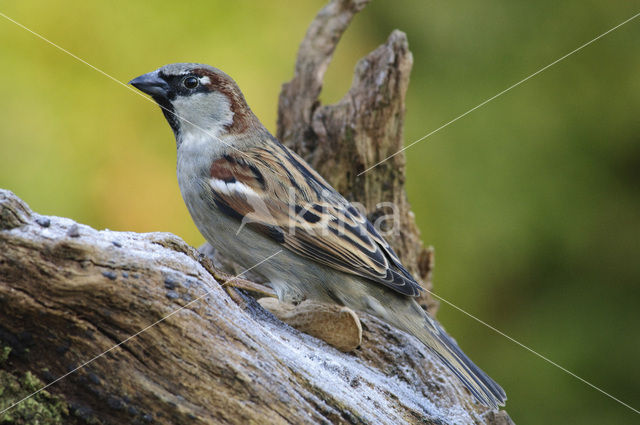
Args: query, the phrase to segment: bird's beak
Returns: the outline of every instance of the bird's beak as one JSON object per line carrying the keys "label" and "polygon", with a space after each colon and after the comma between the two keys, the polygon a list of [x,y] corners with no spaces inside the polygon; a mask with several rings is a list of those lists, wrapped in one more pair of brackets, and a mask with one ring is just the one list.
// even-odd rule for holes
{"label": "bird's beak", "polygon": [[143,92],[150,95],[155,98],[165,98],[169,95],[170,88],[169,84],[162,78],[158,74],[158,70],[142,75],[130,81],[129,84]]}

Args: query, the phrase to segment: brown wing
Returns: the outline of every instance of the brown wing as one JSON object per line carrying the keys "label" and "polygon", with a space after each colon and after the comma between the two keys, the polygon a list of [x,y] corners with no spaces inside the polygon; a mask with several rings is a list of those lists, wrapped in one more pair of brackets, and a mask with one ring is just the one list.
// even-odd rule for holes
{"label": "brown wing", "polygon": [[295,253],[341,271],[360,276],[389,287],[404,295],[417,296],[422,289],[400,262],[393,250],[361,213],[337,192],[301,158],[274,140],[278,148],[274,151],[258,147],[242,151],[242,155],[236,152],[231,152],[212,163],[210,185],[213,191],[213,199],[219,209],[224,213],[239,220],[241,224],[260,232],[276,241]]}

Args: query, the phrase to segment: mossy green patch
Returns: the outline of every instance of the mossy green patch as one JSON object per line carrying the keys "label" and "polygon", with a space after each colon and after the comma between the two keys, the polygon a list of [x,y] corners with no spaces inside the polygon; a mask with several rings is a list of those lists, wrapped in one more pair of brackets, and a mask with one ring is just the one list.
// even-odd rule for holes
{"label": "mossy green patch", "polygon": [[[19,403],[0,415],[0,425],[12,424],[21,425],[31,424],[38,425],[60,425],[65,423],[69,413],[68,407],[64,400],[43,390],[23,401],[19,401],[43,387],[44,383],[28,370],[22,377],[4,370],[0,370],[0,412],[18,401]],[[3,347],[0,351],[0,365],[6,361],[11,351],[11,347]]]}
{"label": "mossy green patch", "polygon": [[11,351],[11,347],[7,346],[3,347],[2,346],[2,350],[0,350],[0,364],[4,363],[8,358]]}

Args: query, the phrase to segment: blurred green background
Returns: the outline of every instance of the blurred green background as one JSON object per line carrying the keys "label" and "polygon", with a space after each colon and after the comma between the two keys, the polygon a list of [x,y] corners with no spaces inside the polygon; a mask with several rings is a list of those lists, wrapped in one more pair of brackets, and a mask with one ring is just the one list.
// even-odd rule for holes
{"label": "blurred green background", "polygon": [[[436,247],[435,292],[628,403],[640,409],[640,114],[640,17],[408,150],[408,193],[426,243]],[[156,106],[8,21],[0,18],[0,187],[11,189],[40,213],[67,216],[100,229],[173,232],[196,246],[203,242],[184,207],[175,179],[175,145],[170,129]],[[336,102],[349,87],[355,62],[385,40],[392,28],[407,32],[415,63],[408,95],[405,137],[408,144],[638,12],[637,1],[470,1],[375,0],[355,20],[339,46],[322,95],[323,102]],[[239,1],[77,2],[1,2],[1,11],[123,82],[166,63],[192,60],[219,66],[236,79],[254,110],[271,131],[275,129],[276,104],[281,83],[291,78],[297,46],[322,1]],[[611,424],[638,423],[638,415],[448,306],[442,305],[438,316],[471,357],[505,388],[509,397],[507,409],[516,423],[550,423]]]}

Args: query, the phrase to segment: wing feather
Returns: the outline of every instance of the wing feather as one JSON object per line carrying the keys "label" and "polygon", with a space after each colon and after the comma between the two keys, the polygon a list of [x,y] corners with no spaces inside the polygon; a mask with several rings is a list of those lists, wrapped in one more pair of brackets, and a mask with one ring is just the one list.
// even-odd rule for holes
{"label": "wing feather", "polygon": [[222,212],[239,220],[244,225],[267,236],[293,252],[338,270],[363,277],[388,287],[402,294],[413,296],[419,295],[422,288],[402,265],[396,254],[368,220],[303,160],[275,140],[278,149],[255,148],[244,150],[242,155],[231,152],[214,161],[211,167],[211,179],[209,183],[215,203]]}

